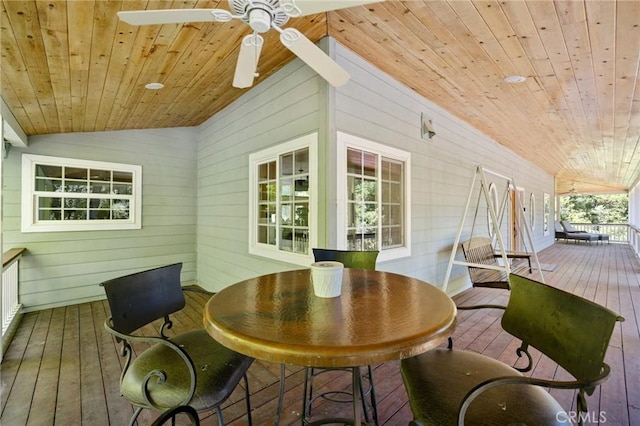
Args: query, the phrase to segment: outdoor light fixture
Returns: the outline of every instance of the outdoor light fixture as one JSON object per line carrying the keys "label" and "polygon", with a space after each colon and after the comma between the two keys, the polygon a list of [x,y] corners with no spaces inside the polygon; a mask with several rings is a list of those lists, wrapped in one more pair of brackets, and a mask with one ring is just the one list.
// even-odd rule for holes
{"label": "outdoor light fixture", "polygon": [[514,84],[521,83],[525,81],[526,79],[526,77],[518,75],[511,75],[513,76],[509,76],[505,77],[503,81],[507,83]]}
{"label": "outdoor light fixture", "polygon": [[164,84],[157,82],[152,82],[154,83],[149,83],[145,85],[145,88],[151,90],[158,90],[164,88]]}

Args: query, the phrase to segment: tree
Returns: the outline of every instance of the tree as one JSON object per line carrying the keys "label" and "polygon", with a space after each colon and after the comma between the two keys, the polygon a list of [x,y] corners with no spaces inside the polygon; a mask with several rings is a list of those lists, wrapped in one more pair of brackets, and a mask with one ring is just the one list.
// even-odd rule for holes
{"label": "tree", "polygon": [[574,195],[560,198],[560,216],[561,220],[567,220],[573,223],[598,223],[602,224],[623,223],[628,223],[628,194],[608,194],[606,195]]}

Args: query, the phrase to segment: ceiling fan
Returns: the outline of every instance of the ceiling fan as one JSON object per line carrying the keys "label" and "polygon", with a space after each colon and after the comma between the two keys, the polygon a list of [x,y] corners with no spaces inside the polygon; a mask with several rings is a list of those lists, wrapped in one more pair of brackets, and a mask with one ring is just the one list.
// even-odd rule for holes
{"label": "ceiling fan", "polygon": [[195,22],[228,22],[236,18],[248,24],[254,32],[242,39],[233,82],[233,87],[244,88],[252,86],[256,73],[258,61],[264,40],[260,33],[264,33],[272,28],[280,33],[280,40],[284,46],[290,50],[332,85],[337,87],[346,83],[350,77],[348,73],[299,31],[293,28],[282,29],[282,26],[292,17],[298,17],[371,3],[379,2],[384,0],[353,0],[331,1],[307,0],[228,0],[230,11],[223,9],[176,9],[125,11],[118,12],[119,19],[131,25],[148,25]]}

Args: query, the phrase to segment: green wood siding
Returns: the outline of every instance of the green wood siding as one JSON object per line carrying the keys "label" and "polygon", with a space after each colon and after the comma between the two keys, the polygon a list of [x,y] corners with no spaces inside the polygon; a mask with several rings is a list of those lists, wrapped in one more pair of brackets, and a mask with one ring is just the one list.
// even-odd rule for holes
{"label": "green wood siding", "polygon": [[[174,262],[183,262],[182,280],[185,285],[196,281],[196,130],[191,128],[164,129],[46,135],[31,137],[28,148],[13,148],[4,163],[5,185],[3,189],[4,217],[2,224],[4,250],[13,247],[25,247],[29,250],[20,262],[20,298],[27,311],[104,298],[104,292],[98,285],[102,280]],[[20,233],[21,152],[43,155],[143,165],[142,226],[140,230],[33,233]]]}

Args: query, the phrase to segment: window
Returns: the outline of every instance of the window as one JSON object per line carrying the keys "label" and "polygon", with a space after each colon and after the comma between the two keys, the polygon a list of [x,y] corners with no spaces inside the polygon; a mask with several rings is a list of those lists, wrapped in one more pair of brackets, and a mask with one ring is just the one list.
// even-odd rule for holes
{"label": "window", "polygon": [[550,195],[547,193],[543,193],[543,229],[544,235],[548,235],[549,233],[550,210]]}
{"label": "window", "polygon": [[410,255],[410,157],[410,153],[338,132],[338,186],[337,190],[338,198],[338,248],[350,250],[380,250],[379,260],[387,260]]}
{"label": "window", "polygon": [[316,240],[316,204],[317,182],[316,155],[317,135],[314,133],[269,149],[250,155],[250,220],[249,253],[302,265],[309,265],[312,248]]}
{"label": "window", "polygon": [[23,154],[22,161],[22,232],[40,232],[98,230],[133,229],[141,229],[141,192],[142,170],[140,166]]}
{"label": "window", "polygon": [[530,195],[530,201],[529,205],[530,213],[529,211],[530,228],[531,230],[535,230],[536,223],[535,216],[535,196],[532,192]]}

